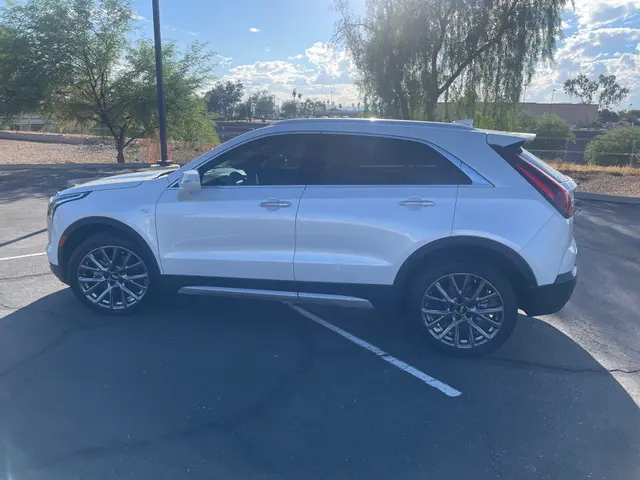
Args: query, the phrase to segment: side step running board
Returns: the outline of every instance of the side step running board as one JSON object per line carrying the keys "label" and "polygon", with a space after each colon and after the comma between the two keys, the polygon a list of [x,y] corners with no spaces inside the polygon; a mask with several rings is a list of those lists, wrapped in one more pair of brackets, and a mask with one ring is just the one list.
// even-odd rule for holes
{"label": "side step running board", "polygon": [[299,302],[332,305],[347,307],[362,308],[373,308],[373,306],[368,300],[360,298],[354,297],[330,294],[301,293],[282,291],[249,289],[224,287],[202,286],[187,286],[180,289],[178,293],[190,295],[226,296],[231,297],[265,299],[283,301],[295,303]]}

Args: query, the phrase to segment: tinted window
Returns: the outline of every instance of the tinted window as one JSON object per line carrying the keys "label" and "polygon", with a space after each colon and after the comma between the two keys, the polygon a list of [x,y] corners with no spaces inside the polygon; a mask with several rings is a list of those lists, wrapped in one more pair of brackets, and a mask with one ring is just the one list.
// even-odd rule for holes
{"label": "tinted window", "polygon": [[429,146],[418,142],[370,136],[346,135],[322,135],[324,151],[321,161],[309,167],[312,171],[308,178],[308,184],[341,185],[404,185],[411,184],[434,185],[446,185],[467,184],[471,181],[461,172],[459,168]]}
{"label": "tinted window", "polygon": [[226,152],[199,168],[202,184],[204,186],[287,185],[301,184],[300,173],[300,165],[308,161],[307,157],[317,151],[315,138],[319,135],[278,135],[259,139],[246,143]]}

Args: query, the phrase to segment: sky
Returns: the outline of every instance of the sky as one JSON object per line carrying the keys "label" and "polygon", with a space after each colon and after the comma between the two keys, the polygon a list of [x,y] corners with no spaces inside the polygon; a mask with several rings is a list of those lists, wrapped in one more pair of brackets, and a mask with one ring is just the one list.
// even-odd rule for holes
{"label": "sky", "polygon": [[[218,80],[241,80],[247,93],[265,88],[276,95],[278,101],[289,99],[294,88],[306,98],[330,100],[345,107],[358,103],[359,97],[354,81],[357,77],[357,71],[345,51],[331,44],[333,28],[338,15],[330,9],[331,0],[160,0],[160,6],[163,40],[174,40],[183,46],[195,40],[207,42],[213,52],[214,74]],[[530,102],[550,102],[553,93],[555,102],[577,102],[562,92],[562,85],[567,78],[583,73],[595,78],[599,74],[616,74],[619,83],[631,89],[631,94],[616,109],[640,108],[640,0],[575,0],[575,7],[568,7],[563,18],[564,40],[559,44],[554,65],[540,65],[538,72],[525,92],[524,100]],[[133,0],[139,16],[139,35],[152,36],[152,20],[151,0]],[[352,0],[356,8],[362,8],[365,0]]]}

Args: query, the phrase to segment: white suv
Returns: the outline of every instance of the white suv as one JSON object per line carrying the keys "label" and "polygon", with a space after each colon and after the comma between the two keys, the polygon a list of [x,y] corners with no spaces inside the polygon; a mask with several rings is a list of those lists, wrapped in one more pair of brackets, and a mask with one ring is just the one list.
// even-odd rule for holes
{"label": "white suv", "polygon": [[400,305],[435,347],[460,356],[482,353],[501,345],[513,330],[519,308],[531,316],[556,312],[566,304],[576,284],[576,244],[573,237],[573,182],[522,148],[534,135],[482,131],[465,125],[381,120],[308,119],[284,121],[241,135],[176,170],[153,170],[105,178],[65,190],[51,199],[48,215],[49,237],[47,252],[52,270],[89,307],[106,314],[125,314],[143,305],[160,286],[191,295],[225,295],[362,307]]}

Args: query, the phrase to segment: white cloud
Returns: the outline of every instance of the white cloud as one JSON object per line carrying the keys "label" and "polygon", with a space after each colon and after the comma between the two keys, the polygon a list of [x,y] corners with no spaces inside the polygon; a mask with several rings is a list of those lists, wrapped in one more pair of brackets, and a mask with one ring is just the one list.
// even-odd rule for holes
{"label": "white cloud", "polygon": [[249,30],[250,32],[255,33],[260,32],[260,29],[253,27],[251,28],[249,28]]}
{"label": "white cloud", "polygon": [[199,35],[195,32],[191,31],[187,31],[186,33],[191,36],[196,36]]}
{"label": "white cloud", "polygon": [[555,58],[555,65],[541,67],[528,88],[527,101],[549,102],[553,88],[557,90],[553,101],[576,102],[562,92],[562,85],[568,79],[582,72],[591,78],[596,78],[599,74],[616,75],[617,81],[631,90],[631,95],[616,108],[627,108],[629,104],[640,105],[640,48],[640,28],[629,28],[625,27],[611,28],[606,27],[595,29],[582,29],[567,39],[557,52]]}
{"label": "white cloud", "polygon": [[265,47],[265,52],[271,52],[271,51],[270,47],[266,46],[268,47]]}
{"label": "white cloud", "polygon": [[[567,11],[563,24],[566,33],[571,33],[558,47],[553,65],[541,65],[526,92],[526,101],[549,102],[555,88],[554,102],[576,102],[564,94],[561,86],[568,79],[582,72],[593,78],[601,74],[615,74],[620,84],[631,89],[631,95],[617,108],[628,108],[629,102],[640,108],[640,23],[633,18],[640,18],[640,0],[576,0],[576,11]],[[294,88],[306,98],[328,100],[332,94],[335,104],[351,105],[358,102],[358,91],[354,83],[357,79],[357,71],[349,55],[329,42],[316,42],[302,53],[290,56],[285,60],[262,62],[237,66],[230,69],[224,79],[241,80],[249,93],[266,87],[281,100],[289,99]]]}
{"label": "white cloud", "polygon": [[580,26],[591,29],[610,24],[617,21],[628,19],[634,16],[640,16],[640,0],[575,0],[575,13],[578,18]]}
{"label": "white cloud", "polygon": [[233,57],[227,57],[217,54],[216,55],[221,61],[217,65],[222,67],[231,65],[231,59],[232,61]]}
{"label": "white cloud", "polygon": [[303,60],[294,64],[287,61],[273,61],[257,62],[253,64],[236,66],[230,69],[228,74],[222,79],[243,82],[248,93],[265,88],[276,95],[280,101],[289,99],[294,88],[306,98],[328,100],[331,96],[336,104],[350,105],[358,102],[358,91],[351,78],[351,63],[344,52],[337,52],[325,44],[317,43],[305,51],[305,55],[296,55],[292,59]]}

